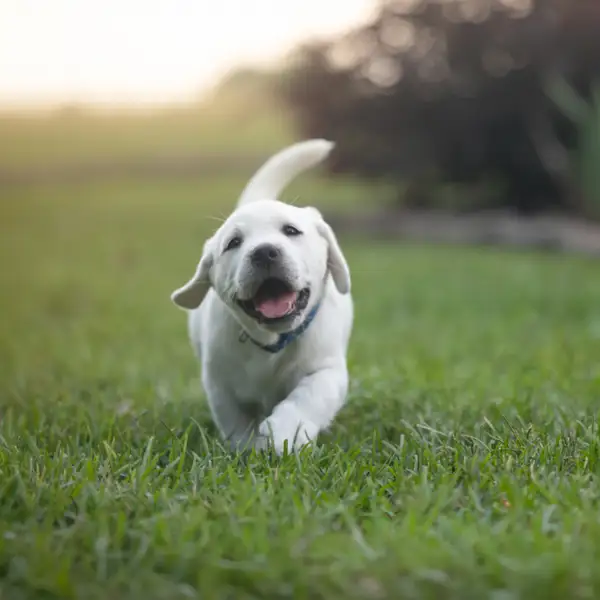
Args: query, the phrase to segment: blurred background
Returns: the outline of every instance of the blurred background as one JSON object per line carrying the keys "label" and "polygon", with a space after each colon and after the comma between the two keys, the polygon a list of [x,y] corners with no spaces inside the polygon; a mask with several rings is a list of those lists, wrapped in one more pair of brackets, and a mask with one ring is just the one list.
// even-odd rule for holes
{"label": "blurred background", "polygon": [[417,211],[432,209],[463,213],[491,209],[496,220],[507,215],[564,214],[594,219],[600,217],[600,3],[595,0],[290,0],[285,3],[269,0],[209,2],[140,0],[94,2],[5,0],[0,6],[0,184],[4,187],[26,182],[140,176],[150,178],[213,175],[218,171],[248,173],[270,152],[298,138],[324,136],[339,143],[329,167],[337,176],[358,178],[374,187],[347,202],[375,212],[383,207]]}
{"label": "blurred background", "polygon": [[75,1],[4,0],[0,5],[0,187],[6,255],[14,255],[15,230],[52,203],[54,218],[65,221],[85,206],[105,210],[105,218],[119,220],[119,212],[170,211],[220,216],[229,212],[245,180],[270,153],[300,138],[323,136],[338,142],[326,172],[303,179],[290,193],[323,208],[338,230],[379,237],[484,243],[504,243],[600,252],[600,116],[600,1],[591,0],[251,0],[213,2],[142,0]]}

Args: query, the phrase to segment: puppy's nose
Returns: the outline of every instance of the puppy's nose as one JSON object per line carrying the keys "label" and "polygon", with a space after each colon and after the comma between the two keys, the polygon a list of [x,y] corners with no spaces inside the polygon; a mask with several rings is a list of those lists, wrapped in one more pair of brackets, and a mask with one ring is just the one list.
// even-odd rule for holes
{"label": "puppy's nose", "polygon": [[263,244],[254,249],[251,255],[251,261],[254,266],[261,267],[268,267],[277,261],[281,255],[281,251],[276,246],[269,244]]}

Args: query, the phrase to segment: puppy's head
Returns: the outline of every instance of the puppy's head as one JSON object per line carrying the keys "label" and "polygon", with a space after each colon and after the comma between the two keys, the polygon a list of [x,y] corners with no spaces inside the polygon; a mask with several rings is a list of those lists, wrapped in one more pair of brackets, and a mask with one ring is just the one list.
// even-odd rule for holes
{"label": "puppy's head", "polygon": [[220,298],[235,314],[242,323],[252,321],[274,332],[290,331],[302,322],[307,314],[322,298],[327,280],[331,276],[339,293],[349,293],[350,279],[348,267],[333,232],[316,209],[295,207],[273,200],[262,200],[244,204],[235,211],[205,245],[203,254],[195,274],[189,282],[173,293],[172,300],[182,308],[193,309],[199,306],[211,285]]}

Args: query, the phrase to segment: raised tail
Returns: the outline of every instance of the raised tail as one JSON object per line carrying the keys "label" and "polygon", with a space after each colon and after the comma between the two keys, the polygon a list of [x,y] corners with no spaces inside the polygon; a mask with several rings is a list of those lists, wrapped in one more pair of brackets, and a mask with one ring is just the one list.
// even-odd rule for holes
{"label": "raised tail", "polygon": [[263,164],[248,182],[238,201],[238,206],[258,200],[276,199],[283,189],[294,179],[303,172],[319,164],[327,158],[334,146],[333,142],[322,139],[313,139],[291,145],[274,155]]}

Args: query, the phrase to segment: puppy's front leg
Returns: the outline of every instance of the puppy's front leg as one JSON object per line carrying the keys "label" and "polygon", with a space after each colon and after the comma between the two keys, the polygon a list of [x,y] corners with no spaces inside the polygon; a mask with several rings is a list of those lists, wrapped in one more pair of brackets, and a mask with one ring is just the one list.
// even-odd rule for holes
{"label": "puppy's front leg", "polygon": [[253,416],[249,415],[230,393],[222,389],[217,389],[213,386],[210,386],[210,390],[207,395],[213,419],[217,425],[224,439],[230,446],[234,450],[238,450],[242,451],[250,448],[258,437],[257,433],[256,422]]}
{"label": "puppy's front leg", "polygon": [[319,433],[331,423],[340,409],[344,405],[348,387],[348,375],[345,363],[332,367],[324,368],[303,378],[287,398],[275,407],[271,416],[263,421],[259,428],[259,434],[271,439],[275,451],[279,454],[283,453],[286,440],[289,451],[296,450],[315,439]]}

